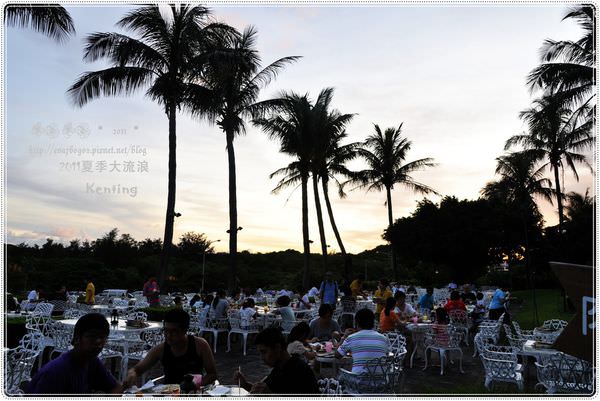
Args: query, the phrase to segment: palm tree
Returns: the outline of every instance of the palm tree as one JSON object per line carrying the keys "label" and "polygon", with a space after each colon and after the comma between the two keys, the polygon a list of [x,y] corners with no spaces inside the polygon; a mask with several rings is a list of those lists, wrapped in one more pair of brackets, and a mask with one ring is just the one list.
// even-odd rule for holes
{"label": "palm tree", "polygon": [[[325,236],[321,205],[319,194],[318,182],[324,175],[328,177],[327,164],[334,147],[339,145],[339,139],[345,127],[355,115],[351,114],[342,114],[337,110],[330,110],[331,102],[334,90],[333,88],[324,88],[318,95],[314,105],[311,110],[312,120],[312,133],[313,138],[312,143],[311,168],[314,197],[321,243],[321,247],[324,267],[327,267],[327,242]],[[339,245],[341,243],[341,239],[333,218],[331,206],[327,196],[326,202],[329,216]],[[341,244],[344,254],[345,256],[345,250]]]}
{"label": "palm tree", "polygon": [[548,94],[555,94],[560,93],[567,106],[572,108],[579,107],[574,114],[576,118],[582,117],[588,120],[594,119],[596,105],[591,103],[595,96],[596,71],[595,44],[595,8],[591,5],[578,5],[570,10],[563,19],[575,19],[583,29],[584,33],[578,41],[557,41],[549,39],[545,41],[541,51],[542,64],[534,69],[528,76],[528,83],[533,91],[541,89]]}
{"label": "palm tree", "polygon": [[[371,190],[386,190],[388,211],[388,227],[393,224],[391,192],[395,184],[403,185],[415,192],[425,194],[438,194],[434,189],[413,179],[410,174],[428,167],[436,166],[432,158],[424,158],[407,163],[403,163],[412,144],[408,139],[401,136],[402,124],[397,128],[388,128],[383,133],[378,125],[374,125],[375,133],[369,136],[363,144],[357,151],[358,155],[365,159],[368,168],[364,170],[354,173],[354,177],[346,183],[358,184],[357,188],[367,188],[367,192]],[[392,249],[392,266],[394,273],[394,278],[397,279],[397,275],[395,259],[395,253]]]}
{"label": "palm tree", "polygon": [[236,136],[244,134],[246,130],[245,119],[262,114],[279,104],[278,99],[257,102],[260,90],[270,83],[287,63],[295,61],[300,57],[294,56],[281,58],[262,69],[261,60],[256,47],[257,31],[251,26],[246,28],[242,34],[234,36],[232,42],[226,47],[214,53],[220,57],[212,57],[209,62],[209,68],[199,74],[195,78],[203,82],[205,87],[211,91],[211,96],[206,96],[190,99],[195,108],[196,114],[207,118],[212,122],[216,122],[225,134],[226,138],[229,169],[229,216],[230,220],[229,237],[229,252],[230,256],[228,285],[230,290],[234,289],[236,273],[237,243],[237,234],[238,230],[237,213],[236,167],[234,147],[234,140]]}
{"label": "palm tree", "polygon": [[83,73],[68,91],[74,104],[81,107],[96,98],[103,96],[130,95],[143,88],[147,88],[145,95],[163,106],[169,122],[168,192],[163,245],[160,268],[160,285],[164,285],[172,243],[175,211],[176,177],[176,118],[178,109],[187,106],[186,99],[206,96],[208,92],[198,84],[189,82],[190,68],[198,66],[194,61],[209,50],[219,46],[231,32],[230,28],[221,24],[208,23],[209,10],[204,7],[184,5],[166,7],[164,18],[158,5],[140,7],[129,13],[118,22],[117,26],[135,32],[139,39],[116,33],[94,33],[87,37],[84,60],[91,62],[102,59],[109,61],[113,65],[103,70]]}
{"label": "palm tree", "polygon": [[47,36],[58,42],[63,42],[71,35],[75,35],[75,30],[72,18],[68,12],[62,7],[57,4],[47,4],[43,5],[27,4],[12,4],[7,6],[6,5],[4,17],[8,26],[25,27],[30,28]]}
{"label": "palm tree", "polygon": [[548,96],[535,100],[532,108],[521,112],[520,116],[528,125],[529,133],[512,136],[506,143],[505,151],[516,145],[522,145],[526,150],[530,150],[537,160],[547,160],[543,167],[548,166],[554,174],[555,193],[558,207],[559,221],[559,233],[562,233],[562,225],[564,221],[563,202],[563,191],[561,187],[560,176],[564,171],[565,166],[571,170],[574,176],[578,181],[579,177],[576,168],[576,163],[583,163],[593,170],[583,153],[577,153],[592,147],[595,141],[592,130],[593,122],[589,120],[580,124],[572,118],[572,111],[554,96]]}
{"label": "palm tree", "polygon": [[307,94],[302,96],[292,92],[290,93],[283,92],[277,97],[281,100],[281,104],[277,111],[265,117],[253,120],[254,124],[262,128],[269,137],[280,141],[280,151],[295,158],[288,166],[277,170],[269,177],[284,175],[272,193],[276,193],[291,186],[296,186],[300,180],[302,198],[302,221],[304,264],[302,285],[308,289],[310,282],[310,248],[308,222],[308,182],[311,171],[312,140],[313,140],[311,121],[312,106]]}
{"label": "palm tree", "polygon": [[[516,208],[519,212],[523,226],[525,247],[525,260],[528,273],[531,273],[529,269],[530,263],[530,243],[529,228],[532,221],[541,221],[541,215],[534,199],[537,196],[552,202],[551,180],[543,177],[544,166],[536,168],[537,158],[535,151],[524,151],[503,156],[497,158],[496,174],[501,176],[500,180],[489,183],[482,189],[482,193],[487,199],[495,198],[501,200],[510,207]],[[537,303],[535,295],[535,288],[532,284],[531,275],[529,275],[530,285],[533,291],[534,317],[537,323]]]}

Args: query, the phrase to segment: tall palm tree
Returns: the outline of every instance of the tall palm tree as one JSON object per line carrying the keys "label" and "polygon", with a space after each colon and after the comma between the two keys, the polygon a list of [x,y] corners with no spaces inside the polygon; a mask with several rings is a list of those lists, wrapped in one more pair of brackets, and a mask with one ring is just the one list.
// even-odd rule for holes
{"label": "tall palm tree", "polygon": [[72,18],[68,12],[62,7],[57,4],[46,4],[42,5],[28,4],[10,4],[5,7],[5,21],[8,26],[24,27],[28,27],[49,37],[58,42],[63,42],[71,35],[75,35],[75,30]]}
{"label": "tall palm tree", "polygon": [[278,99],[257,102],[260,91],[273,80],[285,65],[300,58],[295,56],[281,58],[263,68],[256,46],[257,31],[251,26],[246,28],[241,35],[236,35],[226,47],[214,53],[217,57],[211,57],[206,71],[198,70],[199,74],[195,78],[204,83],[204,87],[211,91],[211,96],[206,96],[190,99],[190,103],[195,106],[195,110],[199,115],[207,118],[212,122],[216,122],[225,134],[226,138],[229,170],[229,216],[230,220],[229,237],[229,273],[228,286],[231,291],[235,285],[236,269],[238,221],[237,216],[236,165],[234,147],[234,140],[236,136],[244,134],[246,130],[245,119],[260,115],[279,104]]}
{"label": "tall palm tree", "polygon": [[103,96],[129,95],[146,87],[146,96],[163,106],[169,125],[168,189],[163,248],[161,258],[159,282],[162,287],[166,276],[172,243],[175,212],[176,174],[176,123],[177,111],[183,107],[187,107],[186,99],[207,96],[208,92],[201,86],[188,80],[191,66],[197,67],[196,59],[207,52],[222,45],[221,41],[231,33],[231,29],[223,24],[208,23],[209,10],[204,7],[188,5],[161,7],[155,5],[140,7],[130,12],[117,23],[118,27],[137,33],[139,39],[116,33],[94,33],[87,37],[84,60],[91,62],[104,59],[113,65],[104,70],[83,73],[68,91],[74,104],[81,107],[96,98]]}
{"label": "tall palm tree", "polygon": [[578,181],[579,177],[576,168],[576,163],[582,163],[592,169],[584,154],[578,153],[592,147],[595,142],[595,136],[593,136],[593,122],[589,120],[579,124],[576,119],[571,118],[572,110],[554,96],[548,96],[535,100],[533,107],[522,112],[520,116],[528,125],[529,133],[516,135],[508,139],[505,146],[505,151],[516,145],[521,145],[524,149],[532,151],[537,160],[548,160],[542,167],[549,167],[554,174],[555,193],[558,207],[559,223],[559,233],[562,233],[562,227],[564,220],[563,201],[562,203],[563,193],[560,176],[564,171],[565,166],[571,170],[574,176]]}
{"label": "tall palm tree", "polygon": [[287,187],[294,186],[300,181],[302,197],[302,222],[304,265],[302,282],[304,287],[308,288],[310,283],[310,249],[308,219],[308,182],[311,171],[312,140],[313,140],[311,121],[312,104],[307,94],[302,96],[292,92],[288,93],[284,92],[278,96],[282,103],[276,112],[271,112],[268,116],[255,119],[254,124],[261,128],[271,139],[277,139],[280,143],[280,151],[295,158],[288,166],[280,169],[271,174],[271,178],[278,175],[283,175],[273,192],[276,193]]}
{"label": "tall palm tree", "polygon": [[[323,258],[323,263],[326,268],[327,264],[327,242],[325,236],[318,182],[324,175],[328,176],[327,169],[327,160],[331,155],[332,148],[339,144],[335,141],[339,138],[341,133],[354,116],[353,114],[342,114],[337,110],[330,110],[334,88],[325,88],[320,92],[311,109],[312,121],[312,128],[311,133],[313,137],[312,144],[311,167],[313,190]],[[326,201],[330,220],[339,243],[342,243],[332,218],[331,207],[329,200]]]}
{"label": "tall palm tree", "polygon": [[561,93],[561,97],[568,107],[575,109],[575,117],[582,117],[589,120],[594,118],[595,112],[595,89],[596,80],[595,33],[596,29],[595,8],[591,5],[579,5],[569,10],[563,20],[574,18],[583,29],[583,35],[578,41],[557,41],[549,39],[545,41],[541,51],[542,64],[534,69],[528,76],[528,83],[533,91],[542,89],[548,94],[554,94]]}
{"label": "tall palm tree", "polygon": [[[346,182],[354,184],[358,184],[357,188],[366,188],[367,192],[371,190],[386,191],[388,211],[388,226],[393,225],[393,218],[391,192],[395,184],[407,187],[415,192],[425,194],[438,194],[434,189],[413,179],[410,174],[425,168],[436,166],[432,158],[425,158],[406,163],[404,163],[412,143],[406,138],[402,137],[402,124],[397,128],[388,128],[383,133],[378,125],[374,125],[375,133],[369,136],[357,152],[359,156],[365,159],[368,168],[358,172],[354,173],[354,177]],[[397,279],[397,272],[395,260],[395,253],[392,249],[392,266],[394,273],[394,278]]]}
{"label": "tall palm tree", "polygon": [[[552,202],[551,180],[543,177],[544,166],[536,167],[537,159],[536,151],[524,151],[503,156],[497,158],[496,174],[501,176],[500,180],[488,183],[481,191],[484,197],[500,199],[508,206],[517,209],[523,225],[525,248],[525,261],[527,268],[527,272],[530,273],[530,248],[531,248],[529,231],[530,225],[535,221],[541,221],[541,215],[534,199],[537,196]],[[537,323],[537,304],[533,282],[529,274],[530,286],[533,290],[534,316]]]}

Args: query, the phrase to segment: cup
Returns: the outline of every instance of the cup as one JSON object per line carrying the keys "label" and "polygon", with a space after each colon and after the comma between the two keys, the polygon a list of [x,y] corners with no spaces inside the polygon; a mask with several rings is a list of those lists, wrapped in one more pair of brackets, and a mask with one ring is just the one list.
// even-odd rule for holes
{"label": "cup", "polygon": [[333,343],[331,341],[327,341],[325,344],[325,351],[328,352],[328,353],[333,351]]}

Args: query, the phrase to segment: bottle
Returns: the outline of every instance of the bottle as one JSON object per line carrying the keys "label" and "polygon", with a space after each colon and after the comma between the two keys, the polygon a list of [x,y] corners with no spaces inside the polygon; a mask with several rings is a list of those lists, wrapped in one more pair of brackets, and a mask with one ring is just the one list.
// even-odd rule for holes
{"label": "bottle", "polygon": [[194,394],[196,390],[196,386],[193,381],[193,375],[189,374],[185,374],[183,379],[184,379],[182,383],[180,385],[180,390],[182,394]]}

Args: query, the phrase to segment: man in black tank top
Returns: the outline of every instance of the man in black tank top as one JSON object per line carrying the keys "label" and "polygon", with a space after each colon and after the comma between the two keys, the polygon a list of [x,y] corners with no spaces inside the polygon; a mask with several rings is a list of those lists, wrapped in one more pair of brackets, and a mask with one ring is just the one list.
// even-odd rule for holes
{"label": "man in black tank top", "polygon": [[206,385],[215,381],[217,376],[214,358],[210,345],[204,339],[187,334],[190,318],[186,311],[179,309],[175,309],[166,313],[163,324],[163,330],[165,337],[165,341],[151,349],[147,354],[145,358],[128,371],[125,386],[137,385],[137,377],[152,368],[157,362],[161,361],[165,377],[165,384],[178,384],[182,382],[185,374],[203,374],[202,384]]}

